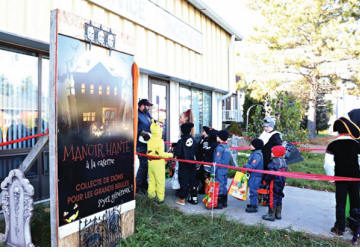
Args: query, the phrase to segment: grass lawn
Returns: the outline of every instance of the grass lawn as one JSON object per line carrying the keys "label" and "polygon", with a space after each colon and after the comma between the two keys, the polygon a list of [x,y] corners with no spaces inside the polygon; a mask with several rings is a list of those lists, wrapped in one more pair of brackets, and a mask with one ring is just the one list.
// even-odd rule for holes
{"label": "grass lawn", "polygon": [[135,219],[136,229],[134,235],[121,241],[120,246],[137,247],[182,247],[186,246],[193,247],[244,247],[248,246],[255,247],[272,247],[276,246],[283,247],[315,247],[350,246],[350,243],[337,238],[329,239],[313,236],[304,233],[284,230],[270,230],[262,226],[246,226],[233,221],[229,221],[224,217],[215,217],[212,223],[210,216],[194,215],[186,215],[165,205],[156,205],[145,197],[140,196],[136,198],[136,210]]}
{"label": "grass lawn", "polygon": [[[324,154],[316,154],[312,153],[302,152],[302,154],[304,161],[295,164],[289,165],[289,171],[310,173],[315,174],[325,174],[323,167],[324,158]],[[333,183],[328,182],[324,181],[315,181],[300,179],[287,178],[286,181],[287,185],[299,187],[324,191],[335,191],[335,187]],[[238,164],[241,166],[247,162],[247,158],[243,156],[238,156]],[[236,171],[230,169],[229,173],[229,177],[233,177]],[[247,152],[241,152],[244,153],[250,153],[249,151]]]}
{"label": "grass lawn", "polygon": [[[295,164],[289,165],[289,171],[303,172],[307,173],[318,174],[325,174],[323,167],[324,159],[324,154],[302,153],[303,158],[304,156],[304,161]],[[287,185],[295,186],[298,187],[318,190],[327,191],[335,191],[335,185],[332,183],[324,181],[313,181],[309,180],[297,179],[287,178],[286,181]]]}

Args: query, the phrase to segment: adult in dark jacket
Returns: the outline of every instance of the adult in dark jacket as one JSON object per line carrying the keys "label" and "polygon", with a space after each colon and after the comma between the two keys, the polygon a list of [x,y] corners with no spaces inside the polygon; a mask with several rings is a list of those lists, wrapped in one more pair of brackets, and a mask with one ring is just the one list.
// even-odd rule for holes
{"label": "adult in dark jacket", "polygon": [[263,154],[264,168],[264,170],[268,170],[268,164],[270,163],[271,159],[271,151],[272,147],[280,145],[282,145],[281,133],[275,130],[274,129],[275,125],[275,121],[273,118],[269,117],[265,117],[263,122],[263,126],[264,130],[260,136],[258,137],[263,141],[264,145],[264,146],[262,150]]}
{"label": "adult in dark jacket", "polygon": [[[137,152],[147,154],[147,146],[146,142],[150,139],[151,134],[150,133],[151,120],[152,118],[149,113],[149,109],[152,104],[146,99],[141,99],[138,103],[138,128],[137,137],[138,135],[136,150]],[[141,193],[146,194],[148,187],[147,175],[148,177],[148,159],[142,156],[138,156],[139,160],[139,166],[136,177],[136,189],[137,193]]]}
{"label": "adult in dark jacket", "polygon": [[[191,163],[179,162],[178,179],[179,179],[180,189],[176,193],[177,199],[176,203],[180,205],[185,205],[185,199],[188,199],[190,189],[196,185],[196,165]],[[180,140],[177,142],[174,153],[176,158],[181,159],[191,160],[195,160],[196,153],[197,147],[193,137],[190,135],[193,127],[194,127],[194,123],[185,123],[181,125],[181,132],[182,134]]]}
{"label": "adult in dark jacket", "polygon": [[[360,154],[360,144],[354,140],[360,138],[360,130],[354,123],[346,118],[342,117],[334,121],[333,131],[338,132],[339,136],[328,145],[326,150],[325,157],[324,167],[327,175],[331,175],[347,177],[360,178],[360,173],[359,168],[358,157]],[[347,194],[349,195],[350,203],[350,215],[353,211],[352,210],[360,208],[359,187],[359,182],[352,182],[341,181],[335,182],[336,216],[336,221],[333,228],[330,231],[337,235],[342,235],[345,230],[345,207]]]}

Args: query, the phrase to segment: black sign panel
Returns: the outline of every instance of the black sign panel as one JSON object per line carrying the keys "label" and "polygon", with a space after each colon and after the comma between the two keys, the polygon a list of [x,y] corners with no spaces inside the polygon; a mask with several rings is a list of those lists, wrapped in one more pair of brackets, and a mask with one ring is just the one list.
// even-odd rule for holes
{"label": "black sign panel", "polygon": [[131,71],[133,60],[132,56],[115,51],[111,51],[95,45],[91,45],[76,39],[65,36],[59,34],[58,39],[57,86],[58,156],[58,185],[59,227],[79,219],[134,199],[133,138],[132,80]]}

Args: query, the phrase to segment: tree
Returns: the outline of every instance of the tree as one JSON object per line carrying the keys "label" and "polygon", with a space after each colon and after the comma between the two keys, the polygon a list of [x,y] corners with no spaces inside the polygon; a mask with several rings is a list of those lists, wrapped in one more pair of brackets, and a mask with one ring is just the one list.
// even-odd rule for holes
{"label": "tree", "polygon": [[288,77],[288,81],[277,82],[278,86],[292,86],[296,94],[308,104],[308,109],[307,113],[308,121],[307,127],[311,138],[315,136],[316,128],[316,116],[317,98],[319,94],[331,92],[344,83],[351,82],[356,84],[360,88],[359,74],[360,68],[359,58],[360,52],[360,30],[359,19],[360,1],[354,0],[294,0],[290,1],[278,0],[253,0],[253,6],[260,10],[265,19],[265,25],[257,28],[256,33],[252,36],[251,41],[267,46],[267,59],[262,59],[273,64],[273,72],[283,74],[282,79]]}
{"label": "tree", "polygon": [[[304,141],[307,133],[306,130],[301,129],[301,123],[303,115],[303,110],[300,102],[292,95],[286,92],[280,92],[276,94],[276,98],[270,100],[271,105],[273,113],[272,115],[276,120],[276,129],[282,133],[283,140],[290,141]],[[262,123],[265,116],[265,110],[263,107],[257,106],[255,112],[251,118],[249,126],[249,131],[247,134],[252,137],[258,136],[263,130]],[[265,103],[265,99],[263,99],[263,103]]]}
{"label": "tree", "polygon": [[329,122],[330,116],[332,112],[332,103],[329,101],[325,101],[324,98],[324,94],[319,94],[316,101],[317,105],[316,118],[316,127],[317,133],[322,130],[324,130],[328,129],[330,125]]}

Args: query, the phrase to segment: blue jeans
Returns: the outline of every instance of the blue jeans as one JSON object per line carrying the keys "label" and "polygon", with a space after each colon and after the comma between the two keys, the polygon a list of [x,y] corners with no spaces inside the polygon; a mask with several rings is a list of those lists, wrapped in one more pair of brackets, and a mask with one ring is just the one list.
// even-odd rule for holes
{"label": "blue jeans", "polygon": [[262,178],[261,176],[251,175],[249,181],[249,192],[250,205],[255,206],[259,205],[258,204],[258,194],[257,190],[258,190],[261,184]]}

